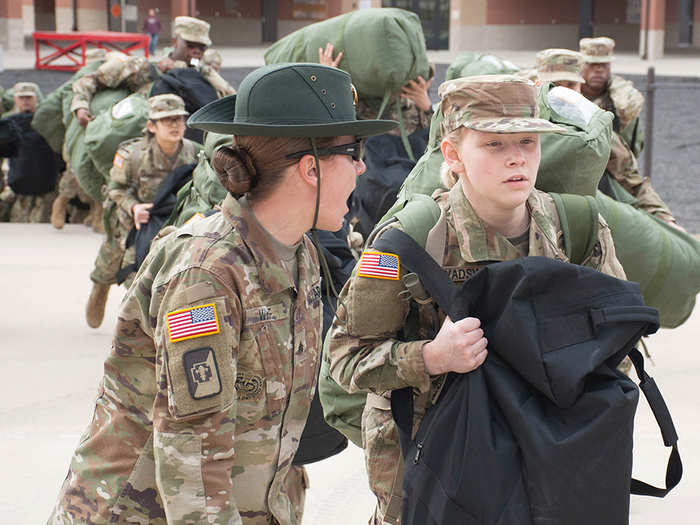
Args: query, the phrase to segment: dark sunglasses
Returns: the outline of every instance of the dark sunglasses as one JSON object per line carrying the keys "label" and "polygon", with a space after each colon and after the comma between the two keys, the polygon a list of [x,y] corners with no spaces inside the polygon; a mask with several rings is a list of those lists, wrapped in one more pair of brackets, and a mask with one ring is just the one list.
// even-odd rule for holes
{"label": "dark sunglasses", "polygon": [[[318,148],[316,151],[319,157],[321,156],[340,155],[346,155],[351,156],[354,161],[358,161],[362,159],[363,153],[363,143],[362,139],[358,139],[356,142],[347,144],[340,145],[328,148]],[[290,159],[303,157],[305,155],[314,155],[314,150],[303,150],[286,155],[286,158]]]}

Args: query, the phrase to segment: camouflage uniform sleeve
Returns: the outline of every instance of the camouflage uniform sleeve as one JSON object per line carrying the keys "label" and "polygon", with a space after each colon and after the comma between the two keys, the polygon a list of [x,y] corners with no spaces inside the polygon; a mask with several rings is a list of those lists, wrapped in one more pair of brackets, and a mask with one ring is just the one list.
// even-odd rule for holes
{"label": "camouflage uniform sleeve", "polygon": [[[204,523],[219,524],[242,523],[233,495],[232,473],[234,462],[237,400],[234,386],[241,324],[241,306],[236,293],[225,286],[211,272],[197,268],[190,268],[178,274],[166,286],[156,312],[155,330],[157,391],[153,415],[155,478],[168,523]],[[183,313],[208,317],[214,321],[195,335],[184,335],[177,315]]]}
{"label": "camouflage uniform sleeve", "polygon": [[626,275],[620,262],[617,258],[611,231],[604,218],[599,213],[599,226],[598,241],[594,247],[593,252],[586,261],[584,261],[583,266],[588,266],[608,275],[621,279],[626,279]]}
{"label": "camouflage uniform sleeve", "polygon": [[135,174],[131,173],[132,167],[132,163],[128,160],[133,151],[129,147],[121,146],[117,151],[114,158],[113,164],[109,174],[109,182],[107,191],[108,197],[127,213],[131,218],[133,205],[140,202],[136,196],[135,179],[134,181]]}
{"label": "camouflage uniform sleeve", "polygon": [[674,220],[670,210],[661,198],[652,187],[649,177],[642,177],[639,171],[637,161],[632,151],[619,134],[613,133],[610,158],[606,168],[620,184],[624,189],[637,199],[639,208],[665,221]]}
{"label": "camouflage uniform sleeve", "polygon": [[73,94],[70,110],[73,113],[79,109],[84,109],[89,110],[90,103],[94,94],[97,90],[98,86],[98,81],[94,72],[83,76],[74,82],[72,86]]}
{"label": "camouflage uniform sleeve", "polygon": [[[357,276],[357,265],[340,295],[337,312],[328,334],[331,377],[348,392],[373,392],[377,394],[409,386],[416,388],[421,392],[430,391],[430,377],[425,368],[421,349],[428,340],[404,341],[397,339],[409,313],[409,303],[398,296],[405,288],[401,280],[397,281]],[[403,269],[400,278],[405,274]]]}
{"label": "camouflage uniform sleeve", "polygon": [[203,65],[201,71],[203,76],[215,89],[219,98],[235,94],[235,90],[215,69],[208,65]]}

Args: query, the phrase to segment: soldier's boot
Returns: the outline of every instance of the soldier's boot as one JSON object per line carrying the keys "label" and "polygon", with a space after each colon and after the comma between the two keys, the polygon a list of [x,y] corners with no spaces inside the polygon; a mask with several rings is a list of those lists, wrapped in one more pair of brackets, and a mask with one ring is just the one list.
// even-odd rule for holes
{"label": "soldier's boot", "polygon": [[53,203],[50,221],[54,228],[59,229],[63,228],[65,224],[67,208],[68,203],[69,199],[66,196],[60,195],[56,197]]}
{"label": "soldier's boot", "polygon": [[88,300],[86,308],[86,320],[88,325],[93,328],[98,328],[102,323],[104,316],[106,303],[109,291],[111,285],[101,283],[93,282],[93,287]]}

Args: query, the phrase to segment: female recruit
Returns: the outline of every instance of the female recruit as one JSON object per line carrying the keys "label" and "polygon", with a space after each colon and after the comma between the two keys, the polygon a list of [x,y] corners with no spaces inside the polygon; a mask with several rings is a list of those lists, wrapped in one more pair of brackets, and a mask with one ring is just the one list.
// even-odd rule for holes
{"label": "female recruit", "polygon": [[361,137],[386,132],[397,124],[391,121],[356,121],[350,77],[338,69],[312,64],[287,64],[259,68],[243,80],[238,95],[214,101],[193,115],[187,124],[200,129],[235,135],[232,146],[219,149],[212,162],[229,193],[217,214],[188,224],[156,242],[122,303],[110,355],[106,361],[94,415],[74,455],[50,523],[119,523],[300,524],[307,482],[303,467],[291,465],[314,393],[320,352],[321,300],[317,252],[304,233],[311,228],[336,230],[341,227],[348,197],[364,167],[361,157]]}
{"label": "female recruit", "polygon": [[[504,75],[463,78],[443,83],[439,90],[444,118],[441,148],[444,158],[442,176],[449,190],[433,196],[441,210],[446,224],[438,244],[444,247],[438,261],[455,282],[463,281],[487,264],[533,255],[566,260],[558,215],[552,197],[534,188],[540,159],[539,133],[559,131],[559,127],[538,117],[535,85],[525,79]],[[371,257],[363,258],[341,294],[336,318],[328,336],[331,377],[349,392],[369,392],[362,420],[363,441],[370,485],[379,500],[373,523],[386,521],[392,493],[401,495],[401,478],[397,473],[400,457],[398,438],[390,408],[390,390],[412,386],[416,395],[414,406],[419,419],[438,390],[441,376],[450,371],[465,373],[479,367],[487,357],[487,343],[478,318],[465,318],[454,323],[433,305],[406,300],[411,291],[403,284],[403,270],[393,280],[378,272]],[[610,231],[601,217],[598,241],[585,264],[617,277],[624,277],[624,272],[616,259]],[[386,227],[400,227],[398,222]]]}

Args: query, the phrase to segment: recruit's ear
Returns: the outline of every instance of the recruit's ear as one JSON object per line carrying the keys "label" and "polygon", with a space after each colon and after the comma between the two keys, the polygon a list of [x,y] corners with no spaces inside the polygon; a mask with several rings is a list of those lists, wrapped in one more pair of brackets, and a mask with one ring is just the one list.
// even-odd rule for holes
{"label": "recruit's ear", "polygon": [[444,158],[450,170],[456,173],[463,173],[465,170],[464,165],[460,158],[459,153],[456,147],[449,139],[443,138],[441,145],[441,150]]}

